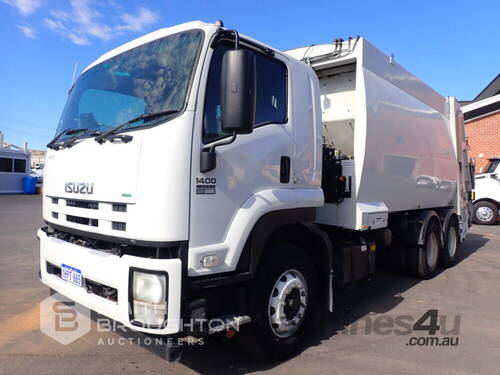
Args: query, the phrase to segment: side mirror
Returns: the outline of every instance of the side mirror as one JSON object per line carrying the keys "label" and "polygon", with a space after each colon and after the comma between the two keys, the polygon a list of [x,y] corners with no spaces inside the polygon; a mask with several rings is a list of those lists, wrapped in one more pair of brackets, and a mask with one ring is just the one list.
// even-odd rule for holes
{"label": "side mirror", "polygon": [[214,149],[205,149],[207,150],[202,150],[200,154],[200,171],[201,173],[205,173],[210,171],[216,168],[217,162],[217,158],[216,153]]}
{"label": "side mirror", "polygon": [[255,54],[251,51],[243,49],[228,50],[223,56],[221,78],[221,124],[223,132],[241,134],[248,134],[252,132],[255,123],[256,101],[256,67]]}

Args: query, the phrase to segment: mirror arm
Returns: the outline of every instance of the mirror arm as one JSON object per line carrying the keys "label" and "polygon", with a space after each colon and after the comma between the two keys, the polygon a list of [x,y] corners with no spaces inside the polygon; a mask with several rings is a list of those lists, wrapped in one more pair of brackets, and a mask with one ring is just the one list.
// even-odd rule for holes
{"label": "mirror arm", "polygon": [[225,31],[229,33],[233,33],[235,37],[235,50],[239,49],[239,34],[236,30],[232,29],[229,29]]}
{"label": "mirror arm", "polygon": [[201,149],[200,158],[200,172],[205,173],[215,169],[217,164],[217,156],[215,150],[216,147],[233,143],[235,140],[237,135],[236,130],[229,139],[214,143],[212,146]]}
{"label": "mirror arm", "polygon": [[215,143],[208,148],[204,148],[203,151],[207,150],[211,152],[215,152],[215,148],[224,145],[228,145],[234,142],[236,138],[237,134],[235,130],[232,135],[229,139],[223,140],[220,141]]}

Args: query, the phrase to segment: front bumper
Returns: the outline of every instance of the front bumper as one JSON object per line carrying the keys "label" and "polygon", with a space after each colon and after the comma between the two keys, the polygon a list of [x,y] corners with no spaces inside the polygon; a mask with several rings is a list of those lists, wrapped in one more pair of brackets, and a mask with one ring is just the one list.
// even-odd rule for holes
{"label": "front bumper", "polygon": [[[40,254],[41,282],[70,299],[96,312],[112,319],[132,329],[142,332],[161,335],[174,334],[179,333],[181,326],[180,312],[181,308],[181,290],[182,270],[180,259],[158,259],[144,258],[128,255],[119,256],[80,246],[49,236],[39,228],[37,234],[40,240]],[[168,273],[167,325],[163,328],[157,329],[140,327],[131,324],[129,312],[129,273],[131,267],[155,271],[163,271]],[[53,274],[47,272],[47,262],[59,267],[64,264],[80,269],[83,277],[92,281],[117,289],[118,293],[117,302],[90,293],[84,288],[70,283]]]}

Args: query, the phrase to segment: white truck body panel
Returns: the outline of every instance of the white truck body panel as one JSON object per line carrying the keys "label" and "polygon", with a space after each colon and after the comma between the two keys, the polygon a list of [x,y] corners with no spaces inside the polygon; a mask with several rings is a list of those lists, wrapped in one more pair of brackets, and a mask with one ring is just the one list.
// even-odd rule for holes
{"label": "white truck body panel", "polygon": [[483,199],[489,199],[500,203],[500,163],[498,163],[496,169],[488,172],[475,175],[475,201]]}
{"label": "white truck body panel", "polygon": [[[391,57],[385,55],[365,40],[361,39],[342,43],[342,53],[335,53],[335,45],[319,45],[287,51],[289,55],[305,61],[315,70],[320,82],[324,133],[327,141],[332,141],[342,154],[354,158],[342,162],[346,169],[345,175],[352,178],[352,198],[337,204],[328,203],[317,209],[319,222],[359,230],[373,228],[368,221],[369,214],[363,210],[379,206],[378,223],[386,222],[388,213],[408,210],[454,206],[456,199],[458,161],[450,128],[455,128],[455,118],[450,117],[449,101],[437,93],[394,61]],[[354,162],[354,174],[351,168]]]}
{"label": "white truck body panel", "polygon": [[499,179],[488,177],[481,178],[476,177],[475,186],[475,200],[478,200],[486,198],[500,202],[500,181]]}

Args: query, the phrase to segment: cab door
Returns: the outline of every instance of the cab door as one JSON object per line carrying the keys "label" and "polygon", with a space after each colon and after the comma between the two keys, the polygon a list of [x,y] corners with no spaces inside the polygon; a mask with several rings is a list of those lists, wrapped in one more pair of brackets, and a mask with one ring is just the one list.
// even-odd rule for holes
{"label": "cab door", "polygon": [[[231,136],[222,131],[220,118],[221,114],[220,98],[221,86],[221,64],[224,53],[234,47],[234,43],[221,42],[214,48],[206,74],[207,79],[205,90],[201,87],[198,101],[193,140],[190,223],[190,236],[189,240],[190,254],[190,275],[198,274],[199,261],[192,262],[193,253],[222,253],[220,261],[224,263],[224,240],[229,231],[233,230],[233,218],[247,201],[252,199],[257,192],[275,189],[285,189],[291,186],[292,180],[280,178],[280,170],[283,158],[293,158],[293,141],[290,123],[288,119],[289,107],[288,90],[289,86],[286,59],[280,56],[270,56],[255,50],[257,79],[256,98],[256,122],[252,134],[238,135],[233,143],[217,147],[217,167],[208,173],[200,173],[199,162],[201,149]],[[243,43],[241,48],[246,48]]]}

